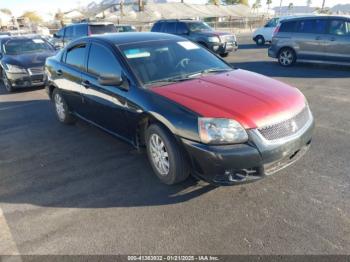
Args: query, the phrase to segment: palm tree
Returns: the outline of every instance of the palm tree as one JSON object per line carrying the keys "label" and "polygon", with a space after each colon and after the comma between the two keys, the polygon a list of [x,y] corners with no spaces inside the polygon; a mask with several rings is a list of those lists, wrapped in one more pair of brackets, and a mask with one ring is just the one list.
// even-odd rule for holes
{"label": "palm tree", "polygon": [[268,12],[270,9],[270,5],[272,4],[272,0],[267,0],[266,2],[267,8],[268,6]]}
{"label": "palm tree", "polygon": [[289,13],[290,12],[291,12],[294,6],[293,2],[292,4],[291,2],[288,6]]}

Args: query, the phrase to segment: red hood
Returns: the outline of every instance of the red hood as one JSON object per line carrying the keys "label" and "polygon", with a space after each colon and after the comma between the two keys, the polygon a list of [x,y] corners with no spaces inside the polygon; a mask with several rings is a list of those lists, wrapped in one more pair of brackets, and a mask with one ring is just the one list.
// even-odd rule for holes
{"label": "red hood", "polygon": [[189,81],[186,81],[159,87],[152,88],[152,91],[170,99],[182,105],[204,117],[227,118],[235,119],[239,122],[246,128],[252,128],[261,127],[287,119],[300,112],[305,105],[304,97],[299,90],[286,84],[258,74],[243,70],[238,69],[227,73],[206,76]]}

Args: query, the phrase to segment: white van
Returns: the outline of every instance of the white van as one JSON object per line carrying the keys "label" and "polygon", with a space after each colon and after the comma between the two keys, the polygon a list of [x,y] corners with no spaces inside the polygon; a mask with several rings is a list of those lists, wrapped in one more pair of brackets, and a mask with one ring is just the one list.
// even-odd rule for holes
{"label": "white van", "polygon": [[[263,27],[256,29],[253,33],[253,41],[255,41],[258,46],[262,46],[267,42],[271,42],[273,34],[276,28],[280,23],[282,20],[300,17],[306,16],[307,15],[291,15],[290,16],[276,17],[269,20]],[[309,15],[311,14],[308,15],[307,16],[311,16]]]}

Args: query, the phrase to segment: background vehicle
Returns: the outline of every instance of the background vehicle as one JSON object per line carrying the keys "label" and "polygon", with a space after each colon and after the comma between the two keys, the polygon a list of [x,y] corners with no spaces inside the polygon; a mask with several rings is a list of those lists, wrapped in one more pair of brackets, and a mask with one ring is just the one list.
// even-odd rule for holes
{"label": "background vehicle", "polygon": [[222,56],[227,56],[229,52],[236,51],[238,47],[237,41],[235,35],[223,32],[218,32],[213,30],[210,26],[205,23],[201,21],[191,20],[160,20],[154,24],[151,30],[153,32],[161,32],[165,33],[174,34],[184,37],[194,42],[196,42],[216,53]]}
{"label": "background vehicle", "polygon": [[130,25],[126,25],[118,24],[119,25],[115,25],[117,32],[137,32],[136,28],[134,26]]}
{"label": "background vehicle", "polygon": [[63,47],[70,42],[78,38],[86,36],[93,35],[108,33],[112,33],[117,32],[117,30],[114,25],[115,24],[104,22],[85,22],[87,23],[82,23],[74,24],[64,27],[58,31],[58,32],[53,35],[55,40],[55,45],[62,47]]}
{"label": "background vehicle", "polygon": [[0,37],[0,71],[5,88],[10,92],[17,88],[24,88],[34,86],[40,86],[44,85],[46,81],[46,77],[44,73],[44,66],[46,58],[55,54],[55,48],[44,39],[37,36],[13,36],[5,37]]}
{"label": "background vehicle", "polygon": [[55,106],[57,117],[63,123],[74,123],[74,117],[81,118],[138,147],[145,145],[151,166],[160,180],[167,184],[174,184],[187,178],[190,173],[212,183],[228,185],[261,179],[266,174],[271,174],[291,164],[301,157],[309,148],[313,126],[313,118],[304,96],[296,89],[272,79],[250,72],[233,68],[223,60],[199,45],[184,38],[168,34],[148,33],[129,33],[127,34],[111,34],[79,39],[71,43],[57,55],[47,59],[46,66],[49,77],[47,91]]}
{"label": "background vehicle", "polygon": [[268,51],[269,56],[277,59],[282,66],[291,66],[297,61],[317,61],[333,63],[350,63],[350,18],[338,16],[315,16],[311,17],[296,18],[282,21],[273,38],[271,46]]}

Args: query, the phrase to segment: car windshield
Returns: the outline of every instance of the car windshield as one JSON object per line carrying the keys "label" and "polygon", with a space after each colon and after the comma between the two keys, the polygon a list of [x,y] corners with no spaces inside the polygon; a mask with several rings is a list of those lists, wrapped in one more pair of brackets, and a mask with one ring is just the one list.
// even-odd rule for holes
{"label": "car windshield", "polygon": [[90,25],[90,30],[91,34],[98,34],[111,33],[118,32],[113,24],[109,24],[105,25],[101,24],[102,25]]}
{"label": "car windshield", "polygon": [[193,32],[206,31],[212,31],[213,29],[207,24],[203,22],[191,22],[187,24],[189,28],[189,30]]}
{"label": "car windshield", "polygon": [[166,41],[161,41],[143,42],[130,45],[131,44],[126,44],[119,46],[129,64],[142,83],[147,87],[164,85],[170,82],[173,82],[189,80],[204,74],[213,74],[232,70],[232,68],[212,53],[196,44],[187,40],[180,40],[178,41],[168,40]]}
{"label": "car windshield", "polygon": [[4,53],[8,54],[9,55],[17,55],[25,53],[40,52],[47,51],[51,51],[54,49],[42,39],[38,38],[39,39],[24,39],[8,40],[8,41],[4,43],[3,47]]}

